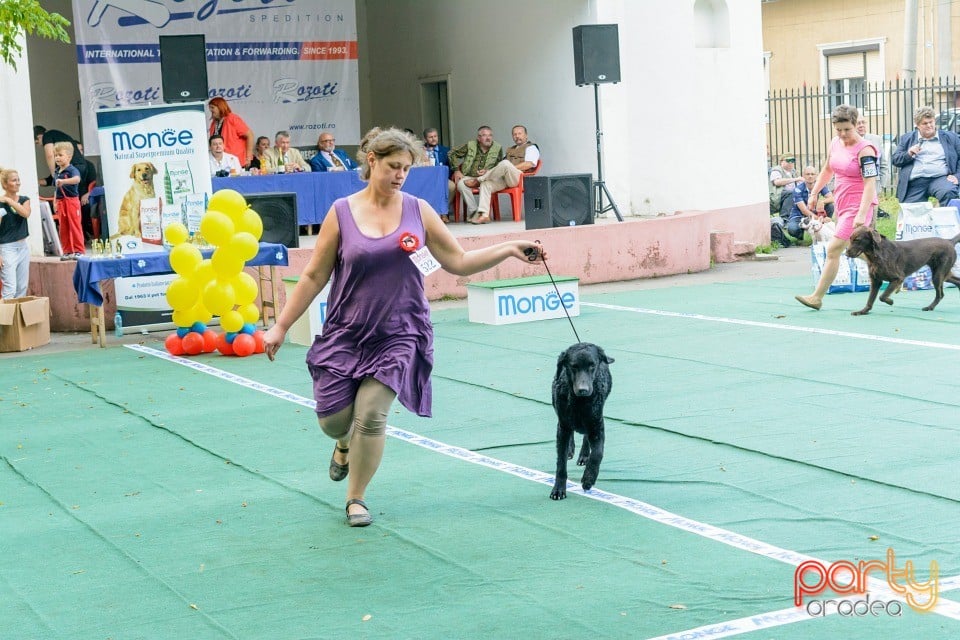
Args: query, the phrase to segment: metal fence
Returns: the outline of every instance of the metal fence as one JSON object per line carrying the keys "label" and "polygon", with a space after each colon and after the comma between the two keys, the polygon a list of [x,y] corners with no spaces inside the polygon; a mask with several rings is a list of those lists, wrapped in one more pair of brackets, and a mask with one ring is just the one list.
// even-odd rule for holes
{"label": "metal fence", "polygon": [[[960,134],[960,79],[953,77],[908,81],[898,80],[881,83],[867,83],[853,80],[837,81],[830,86],[780,90],[769,92],[767,100],[767,141],[769,166],[778,166],[780,155],[788,152],[796,156],[798,173],[805,165],[813,165],[819,169],[825,161],[829,144],[834,135],[829,113],[835,106],[845,103],[855,105],[868,120],[868,133],[880,135],[884,142],[882,151],[889,165],[889,158],[901,135],[914,129],[913,111],[920,106],[931,106],[938,115],[938,126]],[[897,169],[891,166],[882,186],[886,190],[896,187]]]}

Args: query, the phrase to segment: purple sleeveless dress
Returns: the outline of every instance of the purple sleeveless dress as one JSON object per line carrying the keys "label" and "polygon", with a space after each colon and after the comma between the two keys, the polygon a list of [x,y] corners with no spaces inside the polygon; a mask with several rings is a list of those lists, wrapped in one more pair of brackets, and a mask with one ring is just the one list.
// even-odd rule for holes
{"label": "purple sleeveless dress", "polygon": [[[433,333],[423,276],[398,241],[404,232],[415,235],[423,247],[425,236],[418,199],[402,192],[402,212],[400,225],[395,231],[381,238],[372,238],[363,234],[357,226],[346,198],[337,200],[334,205],[340,230],[340,242],[328,300],[327,315],[321,335],[316,337],[305,358],[318,389],[318,376],[333,377],[353,384],[353,392],[364,377],[372,377],[394,390],[403,406],[420,416],[431,417],[432,395],[430,376],[433,364]],[[333,414],[349,405],[353,398],[337,393],[334,398],[315,392],[318,413],[321,417]]]}

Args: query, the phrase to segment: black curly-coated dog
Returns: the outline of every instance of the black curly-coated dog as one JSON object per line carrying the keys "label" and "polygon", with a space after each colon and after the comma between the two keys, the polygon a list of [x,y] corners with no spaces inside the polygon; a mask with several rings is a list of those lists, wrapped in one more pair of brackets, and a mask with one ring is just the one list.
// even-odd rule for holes
{"label": "black curly-coated dog", "polygon": [[612,378],[608,365],[615,360],[607,356],[601,347],[588,343],[576,343],[560,354],[552,387],[552,400],[558,419],[556,440],[557,462],[555,482],[549,498],[559,500],[566,498],[567,460],[572,458],[575,451],[574,431],[584,436],[577,464],[586,467],[581,481],[584,490],[589,490],[596,482],[603,453],[605,436],[603,410],[605,402],[612,388]]}
{"label": "black curly-coated dog", "polygon": [[861,226],[852,233],[846,255],[851,258],[863,256],[868,264],[871,281],[870,293],[866,305],[851,315],[865,315],[871,310],[883,281],[890,283],[879,299],[883,302],[892,305],[891,295],[899,290],[905,278],[925,265],[930,267],[936,295],[932,303],[922,309],[926,311],[933,310],[944,296],[944,281],[960,286],[960,280],[950,273],[957,259],[955,244],[960,241],[960,234],[951,239],[929,238],[901,241],[890,241],[874,230]]}

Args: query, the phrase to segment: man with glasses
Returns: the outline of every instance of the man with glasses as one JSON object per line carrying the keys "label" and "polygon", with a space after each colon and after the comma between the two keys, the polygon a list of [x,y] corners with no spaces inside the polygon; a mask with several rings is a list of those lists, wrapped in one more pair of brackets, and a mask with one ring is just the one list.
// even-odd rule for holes
{"label": "man with glasses", "polygon": [[792,152],[788,152],[781,155],[779,165],[771,169],[769,180],[771,215],[783,215],[789,213],[790,206],[784,210],[786,202],[792,202],[793,191],[796,184],[802,181],[795,168],[796,158]]}
{"label": "man with glasses", "polygon": [[357,168],[357,164],[342,150],[336,149],[335,144],[335,138],[331,132],[323,131],[319,137],[317,145],[318,151],[309,161],[311,168],[316,172],[339,171],[353,170]]}

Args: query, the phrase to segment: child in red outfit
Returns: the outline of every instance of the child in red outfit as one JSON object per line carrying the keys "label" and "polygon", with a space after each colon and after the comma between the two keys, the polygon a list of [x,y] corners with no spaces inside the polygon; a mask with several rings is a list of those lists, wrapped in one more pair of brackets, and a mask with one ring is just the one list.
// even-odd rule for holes
{"label": "child in red outfit", "polygon": [[63,254],[61,260],[76,259],[85,253],[84,238],[81,223],[80,204],[78,186],[81,178],[78,170],[70,163],[73,155],[73,147],[71,143],[65,142],[59,142],[54,145],[54,157],[57,168],[55,179],[55,209],[59,219],[59,233]]}

